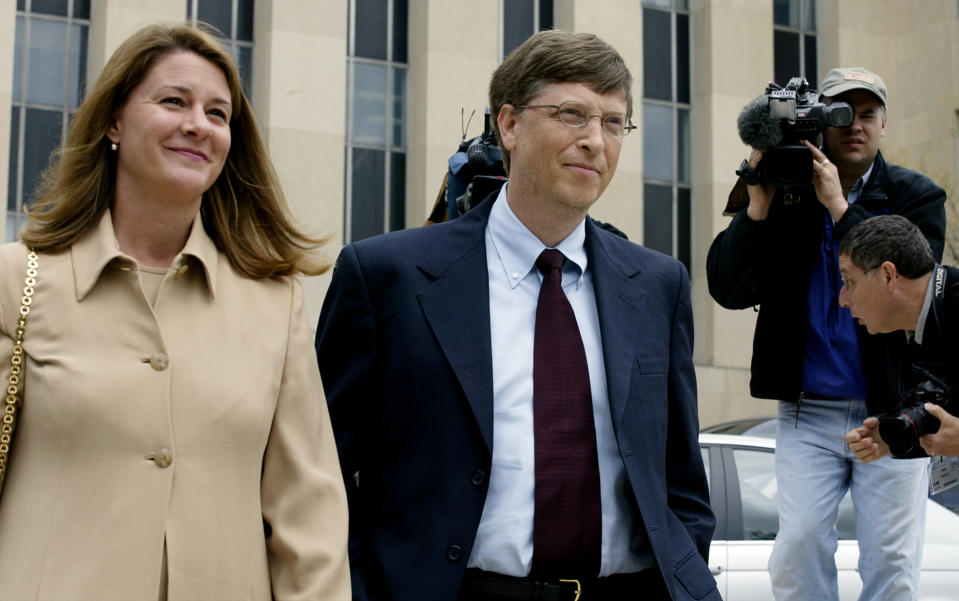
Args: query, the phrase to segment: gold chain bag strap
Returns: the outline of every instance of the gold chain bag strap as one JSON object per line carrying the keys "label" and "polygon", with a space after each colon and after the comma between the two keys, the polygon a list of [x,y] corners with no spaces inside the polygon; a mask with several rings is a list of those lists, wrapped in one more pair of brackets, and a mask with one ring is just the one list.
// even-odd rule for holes
{"label": "gold chain bag strap", "polygon": [[9,453],[12,445],[17,416],[21,403],[19,396],[21,383],[24,379],[25,359],[22,345],[38,272],[38,256],[33,250],[29,250],[27,258],[26,276],[10,362],[11,363],[3,408],[2,423],[0,423],[0,491],[2,491],[8,469]]}

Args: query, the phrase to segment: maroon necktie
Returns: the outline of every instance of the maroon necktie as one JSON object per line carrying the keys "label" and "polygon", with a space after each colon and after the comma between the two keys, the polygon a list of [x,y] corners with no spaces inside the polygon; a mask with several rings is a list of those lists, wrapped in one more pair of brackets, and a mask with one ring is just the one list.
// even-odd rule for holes
{"label": "maroon necktie", "polygon": [[544,276],[538,299],[534,340],[533,387],[535,476],[532,576],[551,578],[597,577],[599,573],[602,525],[598,461],[589,377],[585,351],[573,310],[561,286],[563,265],[566,260],[559,250],[546,249],[539,256],[535,264]]}

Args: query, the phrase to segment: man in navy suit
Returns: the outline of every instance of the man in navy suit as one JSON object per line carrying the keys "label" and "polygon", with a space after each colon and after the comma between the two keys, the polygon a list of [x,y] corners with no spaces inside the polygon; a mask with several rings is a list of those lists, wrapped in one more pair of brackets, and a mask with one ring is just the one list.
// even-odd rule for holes
{"label": "man in navy suit", "polygon": [[[714,526],[699,445],[695,376],[692,359],[693,329],[687,272],[679,262],[601,229],[586,213],[611,181],[632,116],[631,76],[618,52],[594,35],[544,30],[519,47],[495,71],[490,86],[490,107],[510,181],[501,191],[453,222],[388,234],[348,245],[339,257],[318,326],[316,348],[349,497],[351,562],[354,599],[376,601],[469,601],[511,599],[604,600],[639,599],[720,600],[705,560]],[[587,434],[585,447],[553,437],[567,427]],[[564,312],[570,319],[540,326],[539,310]],[[570,416],[585,406],[585,419]]]}

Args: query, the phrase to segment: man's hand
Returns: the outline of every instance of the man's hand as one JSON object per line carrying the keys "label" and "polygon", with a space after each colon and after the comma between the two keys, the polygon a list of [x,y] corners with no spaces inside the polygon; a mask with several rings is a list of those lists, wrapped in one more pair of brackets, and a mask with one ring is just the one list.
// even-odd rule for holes
{"label": "man's hand", "polygon": [[923,449],[931,456],[952,456],[959,455],[959,419],[946,411],[943,407],[930,403],[925,403],[924,407],[927,412],[940,420],[941,425],[937,433],[924,435],[920,437],[919,441]]}
{"label": "man's hand", "polygon": [[821,150],[807,140],[802,140],[803,144],[811,150],[813,155],[813,184],[819,201],[830,213],[834,221],[839,221],[849,206],[844,196],[836,165],[831,162]]}
{"label": "man's hand", "polygon": [[[769,210],[775,191],[775,186],[763,184],[746,185],[749,200],[749,204],[747,208],[747,216],[754,221],[762,221],[767,218]],[[748,160],[750,168],[755,170],[764,155],[764,151],[753,149]]]}
{"label": "man's hand", "polygon": [[859,460],[864,463],[872,462],[890,454],[889,448],[882,439],[878,427],[878,420],[874,417],[869,417],[864,420],[863,425],[846,433],[845,440],[850,448]]}

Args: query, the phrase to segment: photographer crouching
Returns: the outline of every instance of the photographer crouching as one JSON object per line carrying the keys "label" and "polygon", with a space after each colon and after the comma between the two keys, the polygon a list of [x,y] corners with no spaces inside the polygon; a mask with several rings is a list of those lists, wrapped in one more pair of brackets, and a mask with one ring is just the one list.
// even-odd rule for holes
{"label": "photographer crouching", "polygon": [[850,490],[856,510],[860,550],[859,571],[863,584],[860,600],[914,600],[917,596],[927,488],[927,459],[887,459],[861,464],[843,440],[847,432],[870,416],[893,408],[889,399],[898,400],[900,390],[891,388],[886,372],[897,359],[893,342],[873,340],[838,303],[841,281],[838,265],[838,244],[855,225],[876,214],[900,214],[917,225],[940,260],[945,236],[944,191],[924,175],[886,162],[878,148],[885,133],[887,92],[881,77],[864,68],[830,70],[821,84],[819,97],[799,77],[782,88],[771,83],[765,94],[746,106],[739,118],[740,138],[755,149],[736,173],[740,176],[725,213],[736,212],[729,226],[714,239],[707,258],[707,279],[712,297],[729,310],[759,307],[753,345],[750,391],[753,397],[779,400],[776,463],[780,527],[768,566],[776,600],[838,600],[838,586],[834,555],[838,544],[835,529],[839,501]]}
{"label": "photographer crouching", "polygon": [[897,407],[866,419],[863,425],[847,433],[846,441],[859,459],[866,464],[888,455],[899,457],[959,455],[959,420],[953,414],[957,409],[952,400],[959,378],[959,283],[959,268],[936,265],[931,249],[919,230],[906,219],[892,214],[866,220],[853,228],[839,246],[839,265],[843,280],[839,301],[872,334],[904,331],[908,343],[902,348],[898,368],[889,370],[890,377],[902,379],[900,401]]}

